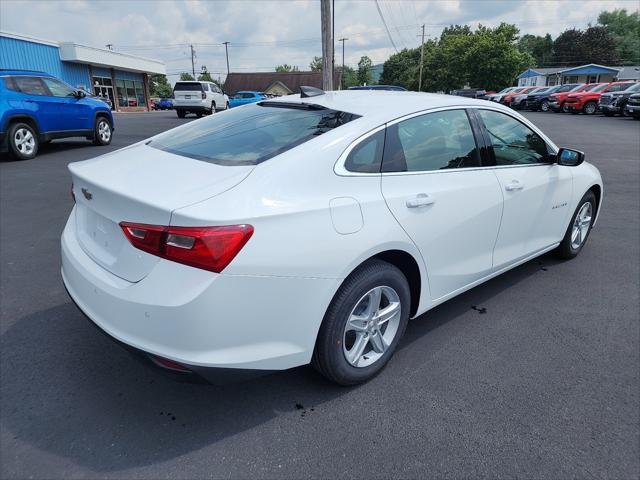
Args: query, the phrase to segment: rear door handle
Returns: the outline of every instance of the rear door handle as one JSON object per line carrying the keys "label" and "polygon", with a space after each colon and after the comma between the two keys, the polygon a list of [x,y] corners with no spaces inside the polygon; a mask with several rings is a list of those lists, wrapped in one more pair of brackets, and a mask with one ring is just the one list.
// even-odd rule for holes
{"label": "rear door handle", "polygon": [[517,181],[512,181],[512,182],[506,185],[505,188],[508,191],[518,191],[523,189],[524,185]]}
{"label": "rear door handle", "polygon": [[435,200],[434,198],[425,193],[421,193],[410,199],[406,200],[406,204],[407,208],[417,208],[434,204]]}

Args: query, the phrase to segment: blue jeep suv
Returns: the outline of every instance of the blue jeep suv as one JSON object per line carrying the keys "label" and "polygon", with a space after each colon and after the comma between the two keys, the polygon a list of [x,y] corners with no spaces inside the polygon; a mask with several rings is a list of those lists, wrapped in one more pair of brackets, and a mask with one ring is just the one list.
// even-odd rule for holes
{"label": "blue jeep suv", "polygon": [[0,70],[0,151],[8,152],[18,159],[30,159],[36,156],[39,144],[47,142],[53,139],[69,137],[85,137],[97,145],[108,145],[111,141],[114,128],[113,116],[107,104],[96,98],[87,95],[84,91],[75,89],[51,75],[41,72],[17,70]]}

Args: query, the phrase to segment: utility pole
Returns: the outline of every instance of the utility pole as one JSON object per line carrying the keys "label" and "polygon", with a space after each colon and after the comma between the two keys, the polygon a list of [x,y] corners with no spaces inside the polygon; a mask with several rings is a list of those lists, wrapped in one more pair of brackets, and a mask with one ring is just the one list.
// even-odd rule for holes
{"label": "utility pole", "polygon": [[192,72],[194,80],[196,79],[195,68],[195,51],[192,43],[190,46],[191,55],[192,71]]}
{"label": "utility pole", "polygon": [[323,90],[328,91],[333,90],[333,49],[332,20],[332,7],[331,0],[321,0],[321,20],[322,42],[323,68],[322,67],[323,86]]}
{"label": "utility pole", "polygon": [[341,83],[341,89],[344,89],[345,69],[345,41],[349,39],[347,38],[342,38],[337,41],[343,42],[342,43],[342,62]]}
{"label": "utility pole", "polygon": [[425,28],[425,24],[422,25],[421,47],[420,67],[419,72],[419,90],[417,91],[421,91],[422,81],[423,72],[424,54],[424,46]]}
{"label": "utility pole", "polygon": [[230,71],[229,66],[228,48],[228,44],[231,43],[227,41],[222,43],[225,45],[226,58],[227,70],[227,76],[228,76]]}

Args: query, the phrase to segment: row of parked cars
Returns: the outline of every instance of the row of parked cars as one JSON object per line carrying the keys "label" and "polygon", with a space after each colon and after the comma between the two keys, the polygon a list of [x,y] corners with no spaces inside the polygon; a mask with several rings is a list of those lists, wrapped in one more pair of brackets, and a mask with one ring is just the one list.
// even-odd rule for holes
{"label": "row of parked cars", "polygon": [[485,98],[511,107],[515,109],[523,109],[535,111],[552,111],[576,114],[580,113],[591,115],[600,112],[607,116],[622,115],[640,118],[640,83],[632,81],[619,81],[621,82],[577,83],[559,85],[548,87],[508,87],[499,92],[486,95]]}

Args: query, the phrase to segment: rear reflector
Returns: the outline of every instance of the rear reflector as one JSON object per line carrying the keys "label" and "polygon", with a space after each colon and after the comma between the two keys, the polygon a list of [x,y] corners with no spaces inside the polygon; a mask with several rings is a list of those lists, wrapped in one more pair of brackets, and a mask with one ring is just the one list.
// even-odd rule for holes
{"label": "rear reflector", "polygon": [[165,358],[150,354],[149,357],[155,364],[163,368],[184,373],[191,373],[191,370],[180,364],[171,360]]}
{"label": "rear reflector", "polygon": [[254,228],[250,225],[217,226],[207,227],[184,227],[162,226],[121,222],[120,225],[125,235],[134,247],[156,256],[187,265],[219,273],[224,270],[252,236]]}

